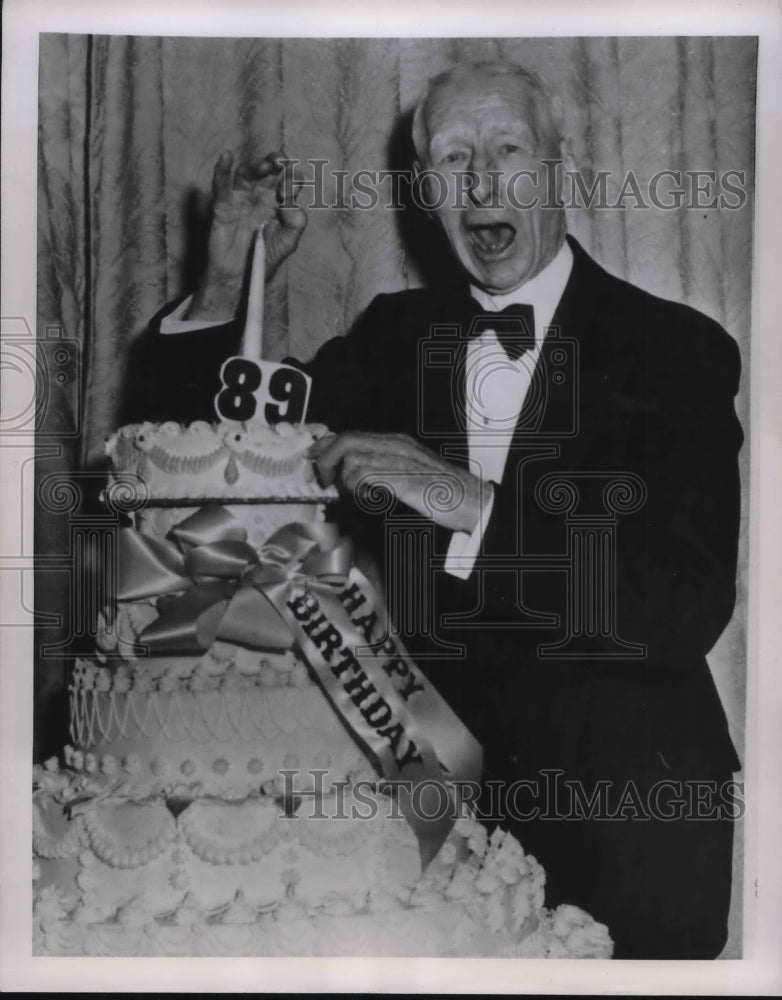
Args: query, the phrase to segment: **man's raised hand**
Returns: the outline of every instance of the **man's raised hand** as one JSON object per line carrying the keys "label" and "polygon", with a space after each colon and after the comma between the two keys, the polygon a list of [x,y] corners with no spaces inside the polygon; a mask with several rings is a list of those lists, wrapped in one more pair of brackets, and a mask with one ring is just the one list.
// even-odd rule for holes
{"label": "man's raised hand", "polygon": [[477,526],[482,508],[487,504],[491,494],[491,486],[465,469],[445,461],[407,435],[348,432],[342,434],[320,438],[308,449],[324,485],[335,484],[356,495],[358,504],[372,505],[370,498],[379,487],[386,490],[407,506],[450,530],[471,532]]}
{"label": "man's raised hand", "polygon": [[296,248],[307,222],[306,212],[295,203],[295,181],[291,162],[281,153],[269,153],[256,167],[236,166],[232,152],[223,152],[218,160],[213,175],[213,214],[209,237],[207,266],[186,315],[188,319],[218,320],[231,318],[237,312],[254,233],[263,226],[267,280]]}

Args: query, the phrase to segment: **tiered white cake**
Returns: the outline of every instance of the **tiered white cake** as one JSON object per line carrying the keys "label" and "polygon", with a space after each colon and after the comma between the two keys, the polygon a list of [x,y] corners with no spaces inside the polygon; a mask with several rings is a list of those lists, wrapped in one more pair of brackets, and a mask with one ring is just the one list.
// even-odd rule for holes
{"label": "tiered white cake", "polygon": [[[606,928],[575,907],[561,906],[553,914],[543,907],[544,872],[514,838],[498,831],[491,835],[466,812],[422,876],[417,838],[390,798],[376,789],[377,774],[294,650],[272,652],[216,639],[205,652],[141,656],[138,637],[159,618],[159,603],[150,597],[120,602],[116,618],[102,620],[95,659],[77,663],[70,684],[71,746],[36,771],[34,800],[35,950],[37,954],[144,955],[474,955],[610,957],[612,945]],[[149,501],[136,515],[136,529],[154,544],[206,502],[219,500],[242,527],[250,544],[257,549],[284,523],[322,523],[325,503],[336,494],[318,487],[305,452],[325,428],[279,425],[275,428],[227,423],[125,427],[107,442],[115,484],[132,485]]]}

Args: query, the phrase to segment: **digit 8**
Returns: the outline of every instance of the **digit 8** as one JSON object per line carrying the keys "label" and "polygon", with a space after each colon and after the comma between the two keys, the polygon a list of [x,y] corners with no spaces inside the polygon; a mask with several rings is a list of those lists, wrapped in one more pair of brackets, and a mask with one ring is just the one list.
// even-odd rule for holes
{"label": "digit 8", "polygon": [[257,403],[254,394],[261,384],[261,370],[255,362],[242,358],[232,358],[225,365],[221,374],[224,387],[217,396],[216,407],[220,416],[225,419],[240,421],[248,421],[255,415]]}

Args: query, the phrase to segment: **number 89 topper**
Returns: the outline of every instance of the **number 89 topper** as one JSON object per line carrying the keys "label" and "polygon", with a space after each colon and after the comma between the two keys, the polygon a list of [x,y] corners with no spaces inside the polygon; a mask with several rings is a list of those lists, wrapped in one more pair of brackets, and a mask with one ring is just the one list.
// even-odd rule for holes
{"label": "number 89 topper", "polygon": [[312,379],[303,372],[291,366],[263,360],[263,317],[265,274],[265,247],[262,229],[256,232],[253,252],[252,267],[245,324],[242,340],[242,355],[229,358],[221,365],[220,376],[222,387],[215,398],[214,404],[218,419],[225,420],[262,422],[270,425],[282,421],[294,424],[303,422],[306,418]]}

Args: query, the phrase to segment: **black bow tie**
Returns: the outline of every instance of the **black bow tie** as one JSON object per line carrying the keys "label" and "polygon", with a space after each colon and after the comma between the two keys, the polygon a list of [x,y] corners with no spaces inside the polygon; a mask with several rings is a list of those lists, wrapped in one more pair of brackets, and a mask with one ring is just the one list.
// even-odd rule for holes
{"label": "black bow tie", "polygon": [[490,312],[484,309],[473,300],[474,315],[470,328],[470,338],[480,336],[484,331],[490,329],[495,331],[496,337],[510,359],[515,361],[535,345],[534,308],[528,304],[512,304],[497,312]]}

